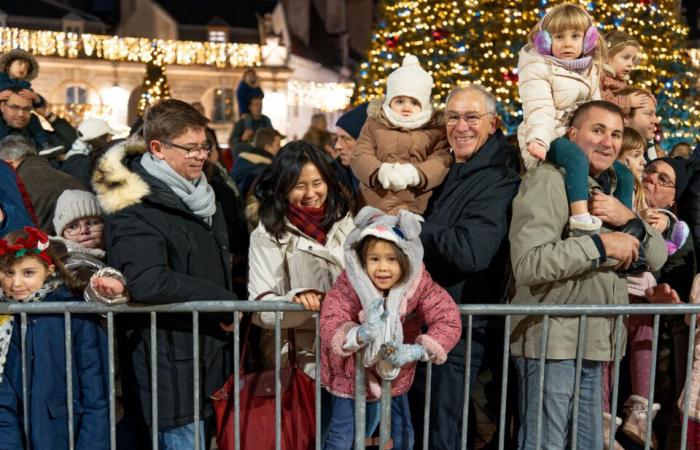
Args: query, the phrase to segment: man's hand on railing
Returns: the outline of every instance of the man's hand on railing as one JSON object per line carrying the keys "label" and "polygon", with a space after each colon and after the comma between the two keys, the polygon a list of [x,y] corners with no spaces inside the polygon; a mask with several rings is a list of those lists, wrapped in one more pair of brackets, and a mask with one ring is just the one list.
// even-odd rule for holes
{"label": "man's hand on railing", "polygon": [[401,367],[410,362],[423,360],[427,360],[427,353],[424,347],[418,344],[399,344],[390,341],[382,345],[381,352],[383,359],[389,362],[396,367]]}
{"label": "man's hand on railing", "polygon": [[370,302],[365,311],[367,319],[365,323],[358,328],[357,335],[358,343],[362,345],[372,342],[379,337],[383,330],[388,312],[384,308],[384,298],[377,298]]}
{"label": "man's hand on railing", "polygon": [[600,238],[604,246],[607,257],[616,259],[621,263],[615,268],[619,268],[627,269],[639,257],[639,240],[629,234],[620,232],[612,232],[610,233],[604,233],[600,234]]}
{"label": "man's hand on railing", "polygon": [[673,289],[666,283],[662,283],[662,284],[649,288],[645,291],[646,298],[648,299],[650,303],[671,304],[681,304],[682,302],[677,292]]}
{"label": "man's hand on railing", "polygon": [[323,298],[324,294],[319,292],[313,291],[308,291],[295,295],[292,302],[300,304],[308,311],[320,311],[321,307],[321,301]]}

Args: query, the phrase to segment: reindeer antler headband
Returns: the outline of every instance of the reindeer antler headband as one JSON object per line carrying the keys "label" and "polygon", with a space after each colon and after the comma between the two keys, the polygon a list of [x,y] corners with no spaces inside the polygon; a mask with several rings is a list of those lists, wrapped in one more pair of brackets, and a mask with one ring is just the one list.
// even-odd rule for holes
{"label": "reindeer antler headband", "polygon": [[48,236],[37,228],[26,226],[23,230],[28,234],[27,238],[20,238],[16,240],[14,244],[10,245],[6,239],[0,239],[0,255],[12,254],[16,258],[20,258],[26,256],[36,256],[41,258],[50,265],[54,264],[46,251],[49,246],[49,241]]}

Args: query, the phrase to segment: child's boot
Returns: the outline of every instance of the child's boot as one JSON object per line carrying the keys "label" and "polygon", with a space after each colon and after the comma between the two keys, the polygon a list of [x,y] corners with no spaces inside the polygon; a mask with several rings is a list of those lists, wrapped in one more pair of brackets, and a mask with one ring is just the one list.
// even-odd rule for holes
{"label": "child's boot", "polygon": [[[652,418],[647,422],[647,418],[648,400],[640,396],[635,395],[631,395],[624,404],[624,410],[626,415],[626,419],[623,427],[623,431],[630,439],[641,445],[645,444],[647,424],[651,425],[653,419],[660,408],[659,403],[654,403],[652,409]],[[651,448],[657,448],[658,444],[653,430],[651,436],[652,437]]]}
{"label": "child's boot", "polygon": [[[609,413],[603,412],[603,446],[604,450],[609,450],[611,449],[609,445],[610,441],[610,436],[612,427],[611,422],[612,417]],[[616,440],[614,442],[612,450],[625,450]],[[615,416],[615,421],[618,428],[622,423],[621,418]]]}
{"label": "child's boot", "polygon": [[591,215],[592,222],[577,221],[574,217],[570,217],[569,222],[569,237],[591,236],[600,234],[600,231],[602,224],[601,220],[597,217]]}

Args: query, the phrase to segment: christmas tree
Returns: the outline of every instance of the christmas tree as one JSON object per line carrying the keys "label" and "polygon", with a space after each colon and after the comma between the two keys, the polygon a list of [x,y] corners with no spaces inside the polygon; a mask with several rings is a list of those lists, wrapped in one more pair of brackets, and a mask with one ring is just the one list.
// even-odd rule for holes
{"label": "christmas tree", "polygon": [[[515,133],[522,118],[521,106],[519,102],[517,64],[519,51],[527,43],[529,33],[549,8],[565,1],[561,0],[495,0],[467,1],[439,4],[434,1],[413,1],[385,0],[380,7],[380,17],[366,64],[362,64],[358,76],[355,101],[359,103],[381,94],[387,73],[397,66],[404,53],[414,52],[435,78],[434,103],[438,106],[450,88],[463,81],[477,81],[491,89],[498,99],[498,109],[508,133]],[[697,76],[683,47],[688,30],[677,16],[678,0],[652,0],[591,2],[578,0],[599,24],[601,34],[616,29],[624,31],[638,39],[642,47],[641,64],[632,77],[633,85],[646,88],[656,94],[666,148],[681,140],[694,143],[700,134],[700,101],[696,87]],[[441,40],[429,39],[436,30],[444,30]]]}
{"label": "christmas tree", "polygon": [[452,86],[464,79],[467,71],[464,65],[467,51],[467,37],[471,29],[470,25],[472,14],[465,13],[464,8],[471,4],[477,5],[478,1],[446,2],[435,0],[387,0],[380,3],[379,17],[367,59],[360,67],[354,96],[357,103],[365,102],[382,95],[385,90],[385,80],[388,74],[399,66],[405,54],[410,53],[418,57],[422,67],[432,75],[434,80],[433,99],[434,106],[439,106]]}
{"label": "christmas tree", "polygon": [[152,48],[151,59],[146,65],[146,73],[142,87],[143,91],[139,99],[138,106],[138,114],[143,117],[144,112],[148,107],[153,105],[162,99],[170,98],[170,93],[166,75],[165,65],[163,60],[164,56],[163,50],[158,46],[154,44]]}

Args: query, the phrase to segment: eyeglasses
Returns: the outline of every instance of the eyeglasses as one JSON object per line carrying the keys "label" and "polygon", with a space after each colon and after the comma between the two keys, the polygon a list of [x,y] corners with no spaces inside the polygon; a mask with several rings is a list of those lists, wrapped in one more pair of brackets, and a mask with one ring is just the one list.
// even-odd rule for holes
{"label": "eyeglasses", "polygon": [[6,107],[10,109],[15,112],[22,112],[28,114],[32,112],[33,108],[30,106],[26,107],[22,107],[17,105],[6,103],[5,102]]}
{"label": "eyeglasses", "polygon": [[204,154],[204,156],[208,156],[212,150],[212,144],[208,141],[196,146],[186,147],[164,140],[158,141],[166,145],[186,152],[185,157],[189,159],[201,154]]}
{"label": "eyeglasses", "polygon": [[91,232],[96,231],[104,226],[103,220],[99,218],[91,218],[87,219],[79,220],[71,223],[65,227],[64,232],[70,236],[75,236],[79,234],[84,226]]}
{"label": "eyeglasses", "polygon": [[657,175],[658,184],[663,187],[670,188],[674,188],[676,187],[667,174],[661,172],[651,165],[644,167],[644,175],[649,176],[653,174]]}
{"label": "eyeglasses", "polygon": [[450,126],[454,126],[458,124],[461,118],[469,125],[474,126],[479,125],[482,117],[489,114],[493,114],[490,112],[486,112],[481,114],[474,112],[462,114],[452,113],[448,113],[446,117],[446,124]]}

